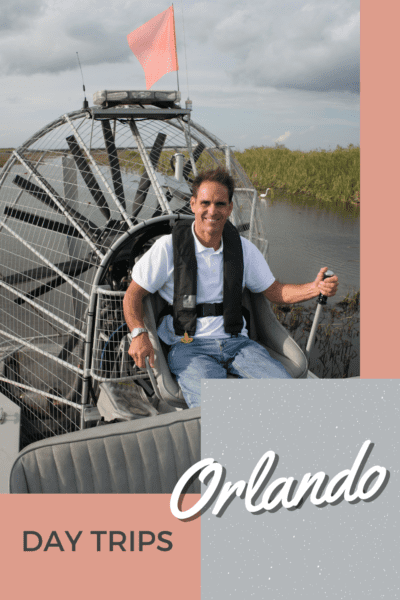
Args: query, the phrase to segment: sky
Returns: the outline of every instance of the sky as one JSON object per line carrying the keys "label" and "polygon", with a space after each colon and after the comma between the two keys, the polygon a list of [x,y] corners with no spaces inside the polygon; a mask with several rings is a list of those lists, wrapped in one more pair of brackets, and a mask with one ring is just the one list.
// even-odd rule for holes
{"label": "sky", "polygon": [[[273,146],[280,142],[292,150],[334,149],[338,145],[359,144],[359,29],[360,23],[359,2],[354,0],[255,0],[238,2],[234,0],[176,0],[174,7],[179,67],[179,85],[183,101],[189,96],[193,103],[192,119],[239,151],[252,146]],[[129,47],[125,36],[168,7],[170,2],[158,0],[146,3],[135,0],[11,0],[0,0],[0,100],[1,114],[0,147],[17,147],[45,125],[63,114],[79,109],[83,101],[82,80],[77,60],[77,51],[81,62],[88,100],[91,106],[93,93],[105,89],[146,89],[143,69]],[[153,86],[153,90],[178,89],[176,72],[165,75]]]}

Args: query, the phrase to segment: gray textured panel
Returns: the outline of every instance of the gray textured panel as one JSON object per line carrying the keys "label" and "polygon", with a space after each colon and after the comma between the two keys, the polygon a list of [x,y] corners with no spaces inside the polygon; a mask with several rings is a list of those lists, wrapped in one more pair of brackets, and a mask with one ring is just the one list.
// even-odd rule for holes
{"label": "gray textured panel", "polygon": [[[10,484],[10,493],[171,493],[177,481],[187,469],[200,459],[200,408],[186,410],[129,422],[113,424],[57,437],[30,445],[19,455],[12,469]],[[200,493],[199,481],[196,481],[189,490],[190,493]]]}

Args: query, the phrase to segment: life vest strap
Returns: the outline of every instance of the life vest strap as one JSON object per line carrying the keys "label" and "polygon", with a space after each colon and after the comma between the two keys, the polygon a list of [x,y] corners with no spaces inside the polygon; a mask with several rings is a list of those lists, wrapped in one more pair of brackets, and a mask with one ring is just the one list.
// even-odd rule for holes
{"label": "life vest strap", "polygon": [[[196,304],[196,314],[197,318],[210,317],[223,316],[223,303],[205,303],[201,304]],[[159,318],[161,318],[167,315],[173,315],[173,309],[172,305],[166,305],[160,313]]]}
{"label": "life vest strap", "polygon": [[[196,310],[197,318],[207,317],[222,316],[223,314],[223,303],[204,303],[196,305]],[[161,310],[158,318],[159,322],[167,315],[173,315],[173,306],[168,304]],[[247,308],[242,305],[242,313],[245,319],[247,328],[249,328],[250,320],[250,314]]]}

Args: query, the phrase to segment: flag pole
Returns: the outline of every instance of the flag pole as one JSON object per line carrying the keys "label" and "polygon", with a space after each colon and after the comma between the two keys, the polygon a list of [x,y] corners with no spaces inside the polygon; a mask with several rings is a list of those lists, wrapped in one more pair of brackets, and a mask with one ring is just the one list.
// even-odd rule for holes
{"label": "flag pole", "polygon": [[179,66],[177,54],[177,50],[176,33],[175,21],[174,10],[174,5],[172,2],[173,24],[174,29],[175,47],[176,63],[178,68],[177,69],[176,74],[177,72],[177,80],[178,92],[180,91],[179,84],[179,75],[178,77]]}

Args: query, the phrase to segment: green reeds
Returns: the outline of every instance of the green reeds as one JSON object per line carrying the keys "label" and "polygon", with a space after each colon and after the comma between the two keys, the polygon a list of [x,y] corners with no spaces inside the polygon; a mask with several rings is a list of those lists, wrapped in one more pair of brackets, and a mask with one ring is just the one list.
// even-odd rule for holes
{"label": "green reeds", "polygon": [[[317,330],[314,347],[311,351],[310,370],[320,378],[345,378],[359,375],[359,354],[360,314],[359,309],[360,291],[353,293],[348,293],[344,299],[331,306],[327,305],[323,308],[323,312]],[[315,311],[315,307],[296,305],[292,306],[286,305],[272,305],[272,309],[280,322],[288,331],[301,348],[305,350]]]}
{"label": "green reeds", "polygon": [[334,151],[316,150],[310,152],[292,151],[282,146],[270,147],[253,147],[241,152],[235,152],[235,157],[243,167],[257,189],[264,192],[267,187],[274,189],[281,189],[292,194],[305,194],[310,195],[323,202],[340,202],[358,205],[360,201],[360,148],[350,144],[347,148],[337,147]]}

